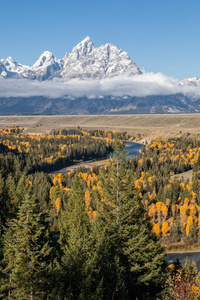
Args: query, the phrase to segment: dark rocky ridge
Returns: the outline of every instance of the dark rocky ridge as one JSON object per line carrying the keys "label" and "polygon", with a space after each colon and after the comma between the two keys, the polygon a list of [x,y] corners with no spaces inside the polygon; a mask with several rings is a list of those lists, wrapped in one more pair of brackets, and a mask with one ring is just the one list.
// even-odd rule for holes
{"label": "dark rocky ridge", "polygon": [[112,96],[108,96],[101,98],[89,99],[85,97],[79,98],[72,100],[68,98],[60,98],[32,97],[27,98],[19,97],[0,98],[0,115],[9,114],[61,114],[71,115],[102,114],[133,114],[178,113],[200,113],[200,106],[199,102],[193,102],[188,98],[181,94],[176,94],[174,95],[161,95],[141,97],[132,97],[128,96],[119,98],[120,97],[113,98]]}

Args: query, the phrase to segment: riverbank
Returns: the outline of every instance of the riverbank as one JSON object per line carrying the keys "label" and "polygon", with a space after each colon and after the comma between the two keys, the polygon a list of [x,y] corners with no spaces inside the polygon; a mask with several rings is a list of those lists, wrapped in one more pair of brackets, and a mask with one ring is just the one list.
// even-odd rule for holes
{"label": "riverbank", "polygon": [[93,159],[86,161],[79,162],[74,164],[70,166],[68,166],[53,172],[51,174],[55,175],[56,174],[60,173],[64,174],[71,171],[72,170],[74,171],[81,167],[85,167],[86,169],[91,168],[97,166],[95,167],[100,167],[106,165],[108,162],[108,160],[105,156],[104,158],[98,159]]}
{"label": "riverbank", "polygon": [[192,253],[200,253],[200,249],[196,249],[194,250],[183,250],[179,251],[181,250],[177,251],[170,251],[168,252],[167,250],[166,254],[185,254],[189,253],[187,254]]}
{"label": "riverbank", "polygon": [[[71,171],[72,170],[74,171],[81,167],[85,167],[86,169],[94,167],[99,167],[103,166],[107,164],[109,160],[109,158],[108,158],[111,153],[110,153],[105,157],[97,159],[90,159],[92,160],[78,162],[69,166],[63,168],[55,171],[50,174],[56,175],[54,174],[60,173],[64,174]],[[145,145],[138,143],[126,141],[124,144],[125,145],[123,149],[128,151],[128,156],[130,159],[139,154],[141,150],[141,148]]]}
{"label": "riverbank", "polygon": [[162,245],[165,249],[167,254],[168,253],[185,253],[200,252],[200,245],[196,244],[190,245],[188,243],[178,242],[180,243],[165,244],[163,243]]}
{"label": "riverbank", "polygon": [[199,271],[200,271],[200,246],[198,245],[186,245],[185,243],[179,242],[180,243],[176,243],[169,245],[163,245],[166,251],[166,255],[165,260],[168,266],[169,265],[176,263],[178,261],[183,266],[188,258],[191,262],[193,261],[195,262]]}

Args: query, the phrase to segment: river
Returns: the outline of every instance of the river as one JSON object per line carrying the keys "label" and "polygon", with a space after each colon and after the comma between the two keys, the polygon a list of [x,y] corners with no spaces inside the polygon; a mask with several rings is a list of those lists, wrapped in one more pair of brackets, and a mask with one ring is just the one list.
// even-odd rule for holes
{"label": "river", "polygon": [[[83,161],[75,164],[58,170],[51,173],[54,174],[60,173],[64,174],[70,171],[71,170],[77,170],[79,167],[84,166],[86,169],[95,166],[100,167],[108,163],[108,159],[110,155],[109,153],[108,156],[105,158],[104,158],[97,160],[92,159],[94,160]],[[125,142],[125,145],[123,149],[126,151],[128,151],[128,156],[130,159],[134,157],[135,156],[139,155],[141,149],[144,145],[142,144],[130,142]]]}
{"label": "river", "polygon": [[145,146],[144,144],[129,142],[125,142],[125,148],[124,146],[123,150],[128,151],[128,156],[130,159],[134,157],[134,156],[138,156],[140,152],[141,148]]}
{"label": "river", "polygon": [[187,251],[185,252],[175,252],[167,253],[165,260],[167,262],[167,266],[168,265],[175,263],[177,260],[177,258],[182,266],[185,262],[187,258],[192,262],[193,261],[195,261],[197,265],[198,270],[200,271],[200,251]]}

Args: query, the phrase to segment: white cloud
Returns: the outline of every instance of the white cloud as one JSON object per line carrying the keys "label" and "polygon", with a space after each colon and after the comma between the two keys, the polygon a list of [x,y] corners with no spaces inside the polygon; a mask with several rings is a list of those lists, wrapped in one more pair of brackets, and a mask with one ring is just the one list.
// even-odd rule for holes
{"label": "white cloud", "polygon": [[84,96],[91,98],[109,95],[118,96],[123,96],[127,95],[132,96],[163,95],[181,93],[194,97],[200,97],[200,86],[194,87],[183,85],[181,85],[177,79],[168,77],[161,73],[144,73],[143,75],[127,76],[120,76],[98,80],[85,80],[75,79],[68,81],[48,81],[40,82],[35,80],[17,79],[8,79],[0,78],[0,97],[19,97],[42,96],[53,98],[63,97],[67,95],[73,97],[80,97]]}

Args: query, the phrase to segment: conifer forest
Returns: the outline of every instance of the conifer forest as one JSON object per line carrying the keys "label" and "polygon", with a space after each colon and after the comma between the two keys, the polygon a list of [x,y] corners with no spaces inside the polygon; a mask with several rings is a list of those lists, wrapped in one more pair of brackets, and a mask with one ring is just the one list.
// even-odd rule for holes
{"label": "conifer forest", "polygon": [[[198,249],[200,245],[200,139],[186,136],[167,139],[158,138],[143,147],[139,155],[129,159],[123,148],[125,141],[136,139],[125,132],[102,130],[68,129],[54,130],[49,134],[40,135],[28,134],[16,126],[0,129],[0,299],[35,300],[102,300],[141,300],[200,299],[200,274],[195,263],[188,261],[182,266],[179,262],[169,265],[165,261],[166,251],[184,249]],[[75,170],[71,169],[65,173],[55,172],[62,168],[72,166],[78,162],[103,159],[110,154],[106,164],[100,167],[94,166],[87,169],[84,164]],[[188,170],[192,172],[190,177],[174,175],[186,174]]]}

